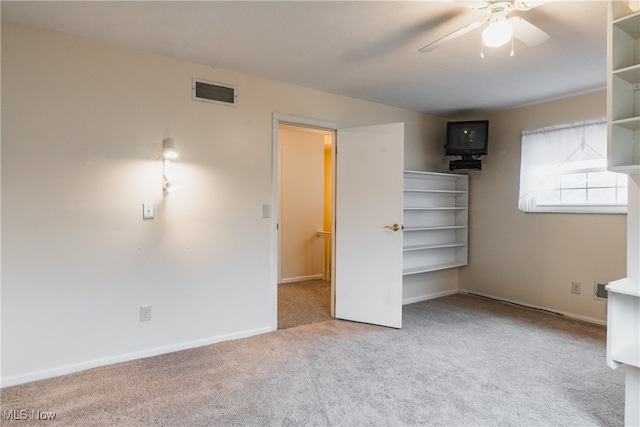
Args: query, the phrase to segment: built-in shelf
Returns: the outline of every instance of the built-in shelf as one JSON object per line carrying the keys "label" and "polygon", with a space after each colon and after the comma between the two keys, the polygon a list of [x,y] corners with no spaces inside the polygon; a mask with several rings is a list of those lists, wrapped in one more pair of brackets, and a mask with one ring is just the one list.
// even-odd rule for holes
{"label": "built-in shelf", "polygon": [[415,171],[405,171],[404,177],[403,260],[403,275],[412,275],[462,266],[467,264],[468,177],[464,175]]}
{"label": "built-in shelf", "polygon": [[608,283],[609,284],[604,288],[608,291],[632,296],[636,297],[640,297],[640,283],[630,278],[625,278]]}
{"label": "built-in shelf", "polygon": [[630,344],[622,349],[612,354],[612,359],[620,363],[629,365],[637,367],[640,367],[640,344],[637,342]]}
{"label": "built-in shelf", "polygon": [[424,231],[434,231],[443,230],[462,229],[466,230],[467,227],[462,225],[452,225],[450,226],[435,226],[409,227],[405,227],[403,231],[405,232]]}
{"label": "built-in shelf", "polygon": [[418,274],[447,269],[459,267],[466,265],[466,263],[458,262],[459,263],[454,262],[450,263],[446,263],[429,265],[430,266],[421,267],[407,268],[403,270],[403,275],[409,275]]}
{"label": "built-in shelf", "polygon": [[640,38],[640,10],[632,13],[627,14],[612,21],[612,25],[618,28],[628,35],[632,39],[636,40]]}
{"label": "built-in shelf", "polygon": [[640,174],[640,165],[629,165],[625,166],[613,166],[608,168],[610,171],[619,173],[630,174]]}
{"label": "built-in shelf", "polygon": [[628,426],[640,426],[640,279],[639,274],[640,246],[640,193],[640,188],[634,184],[640,176],[640,9],[640,2],[636,0],[613,0],[608,3],[608,52],[607,108],[608,130],[608,167],[611,171],[633,175],[629,180],[629,201],[627,215],[627,273],[629,277],[611,282],[607,286],[607,332],[606,355],[607,365],[613,369],[625,364],[625,410],[624,423]]}
{"label": "built-in shelf", "polygon": [[609,14],[617,18],[610,20],[608,41],[608,147],[609,169],[614,172],[632,174],[640,174],[640,12],[632,12],[627,6],[620,2],[613,1],[615,10]]}
{"label": "built-in shelf", "polygon": [[631,289],[625,285],[623,286],[614,286],[610,285],[606,287],[608,294],[607,347],[607,363],[611,368],[615,368],[622,364],[630,365],[631,367],[640,368],[640,298],[637,287]]}
{"label": "built-in shelf", "polygon": [[633,85],[640,83],[640,65],[631,65],[633,66],[626,67],[621,69],[613,70],[612,71],[613,76],[617,77]]}
{"label": "built-in shelf", "polygon": [[612,121],[612,126],[614,126],[627,129],[633,131],[635,131],[640,130],[640,117],[634,117],[630,118],[617,120]]}
{"label": "built-in shelf", "polygon": [[404,246],[402,251],[409,251],[426,250],[446,248],[464,247],[467,244],[463,243],[448,243],[446,244],[432,244],[416,245]]}
{"label": "built-in shelf", "polygon": [[[453,194],[457,195],[466,194],[467,192],[468,191],[456,190],[442,190],[420,189],[405,189],[404,192],[408,194],[415,193],[424,193],[445,194]],[[413,174],[417,173],[414,170]]]}
{"label": "built-in shelf", "polygon": [[405,207],[404,210],[406,212],[417,212],[442,211],[455,211],[464,210],[468,209],[465,207],[461,207],[449,206],[447,207]]}
{"label": "built-in shelf", "polygon": [[640,367],[640,282],[631,278],[624,278],[609,283],[605,288],[608,292],[608,337],[607,341],[609,366],[614,368],[622,364]]}

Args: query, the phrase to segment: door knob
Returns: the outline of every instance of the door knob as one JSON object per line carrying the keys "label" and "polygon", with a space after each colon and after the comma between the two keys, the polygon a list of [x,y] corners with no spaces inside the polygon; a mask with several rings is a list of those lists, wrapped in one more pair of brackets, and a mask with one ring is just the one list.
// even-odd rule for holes
{"label": "door knob", "polygon": [[389,229],[395,232],[399,231],[400,230],[400,226],[397,224],[393,224],[392,226],[388,226],[388,225],[383,228]]}

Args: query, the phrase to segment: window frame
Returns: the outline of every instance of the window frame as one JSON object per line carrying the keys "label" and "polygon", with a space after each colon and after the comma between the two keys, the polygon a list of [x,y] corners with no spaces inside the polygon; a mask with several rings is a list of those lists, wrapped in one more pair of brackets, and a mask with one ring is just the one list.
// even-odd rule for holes
{"label": "window frame", "polygon": [[[584,185],[574,189],[582,189],[588,193],[589,188],[615,188],[615,200],[620,200],[620,190],[627,187],[620,184],[620,174],[607,170],[607,152],[606,119],[592,120],[531,130],[522,131],[520,167],[520,186],[518,202],[518,209],[526,213],[569,213],[592,214],[626,214],[628,201],[623,204],[617,203],[554,203],[553,196],[538,204],[538,200],[550,191],[562,191],[562,182],[564,176],[582,173],[586,174],[604,172],[616,174],[615,186],[595,187],[589,185],[588,175],[585,176]],[[622,174],[627,180],[627,176]]]}
{"label": "window frame", "polygon": [[[606,214],[626,214],[628,202],[624,204],[596,203],[578,203],[574,204],[566,203],[537,203],[537,196],[533,198],[533,207],[527,212],[542,213],[583,213]],[[590,168],[570,169],[565,173],[559,175],[566,175],[584,173],[588,174],[592,173],[609,172],[606,167],[603,168],[594,167]],[[617,185],[618,180],[616,178],[616,185],[608,187],[589,187],[588,178],[585,186],[572,188],[554,188],[553,190],[583,189],[587,191],[587,198],[589,189],[604,188],[612,188],[616,190],[629,187]],[[615,174],[620,175],[625,178],[628,178],[625,174]]]}

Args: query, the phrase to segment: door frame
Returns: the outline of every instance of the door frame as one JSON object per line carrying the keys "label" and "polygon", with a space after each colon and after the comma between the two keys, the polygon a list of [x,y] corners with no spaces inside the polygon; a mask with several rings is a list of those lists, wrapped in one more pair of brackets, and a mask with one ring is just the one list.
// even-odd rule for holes
{"label": "door frame", "polygon": [[[271,205],[271,275],[270,279],[271,329],[277,330],[278,314],[277,310],[278,288],[278,259],[279,255],[278,226],[279,205],[278,201],[279,193],[278,182],[279,160],[278,130],[280,123],[294,126],[324,130],[334,132],[334,140],[332,146],[332,196],[334,203],[332,203],[332,234],[333,234],[333,220],[335,213],[335,166],[336,134],[341,125],[337,123],[278,113],[273,113],[272,124],[272,182]],[[332,277],[331,284],[331,316],[335,315],[335,284]],[[332,247],[331,253],[332,259],[332,276],[335,269],[335,252]],[[335,235],[331,235],[333,247],[335,240]]]}

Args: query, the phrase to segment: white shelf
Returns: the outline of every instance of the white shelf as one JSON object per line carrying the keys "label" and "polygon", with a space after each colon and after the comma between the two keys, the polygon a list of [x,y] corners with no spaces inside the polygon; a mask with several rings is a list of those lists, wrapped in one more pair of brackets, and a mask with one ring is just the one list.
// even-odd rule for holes
{"label": "white shelf", "polygon": [[402,209],[406,212],[420,212],[441,211],[459,211],[468,209],[465,207],[447,206],[445,207],[406,207]]}
{"label": "white shelf", "polygon": [[631,366],[640,367],[640,341],[636,341],[628,345],[624,348],[616,352],[612,353],[611,358],[615,361],[619,363],[626,364]]}
{"label": "white shelf", "polygon": [[613,1],[610,5],[610,21],[608,36],[608,119],[609,123],[608,136],[608,148],[609,170],[620,173],[635,174],[640,174],[640,12],[633,12],[623,2]]}
{"label": "white shelf", "polygon": [[625,278],[623,279],[617,280],[609,283],[605,288],[608,292],[618,293],[621,294],[628,295],[640,298],[640,283],[630,278]]}
{"label": "white shelf", "polygon": [[403,255],[403,275],[412,275],[467,265],[468,177],[465,175],[416,171],[404,171],[404,199],[403,238],[404,242]]}
{"label": "white shelf", "polygon": [[613,20],[612,25],[622,30],[627,34],[633,39],[640,39],[640,11],[639,11]]}
{"label": "white shelf", "polygon": [[612,126],[616,126],[627,129],[633,131],[635,131],[640,130],[640,116],[636,117],[633,117],[624,119],[614,120],[611,122]]}
{"label": "white shelf", "polygon": [[403,270],[403,275],[411,275],[430,272],[435,271],[452,268],[460,267],[466,265],[466,263],[458,262],[449,263],[437,264],[421,267],[411,268]]}
{"label": "white shelf", "polygon": [[403,247],[403,251],[410,251],[429,250],[434,249],[449,248],[464,247],[467,245],[464,243],[445,243],[443,244],[433,244],[415,245],[407,246]]}
{"label": "white shelf", "polygon": [[405,189],[404,191],[405,193],[430,194],[442,194],[446,195],[450,194],[455,195],[462,195],[467,194],[467,191],[457,190],[441,190],[419,189]]}
{"label": "white shelf", "polygon": [[412,227],[406,227],[402,230],[405,232],[424,231],[431,231],[448,230],[465,229],[468,227],[461,225],[454,225],[450,226],[434,226]]}
{"label": "white shelf", "polygon": [[620,78],[630,84],[636,84],[640,83],[640,65],[634,65],[620,69],[614,70],[612,72],[613,76]]}
{"label": "white shelf", "polygon": [[466,176],[464,175],[454,174],[448,173],[444,173],[424,171],[410,170],[404,170],[405,177],[415,175],[420,177],[424,177],[428,179],[431,179],[439,177],[444,179],[455,180],[460,176]]}
{"label": "white shelf", "polygon": [[605,288],[608,292],[607,309],[607,363],[612,368],[617,368],[621,363],[640,368],[640,282],[631,278],[623,278],[609,283]]}

